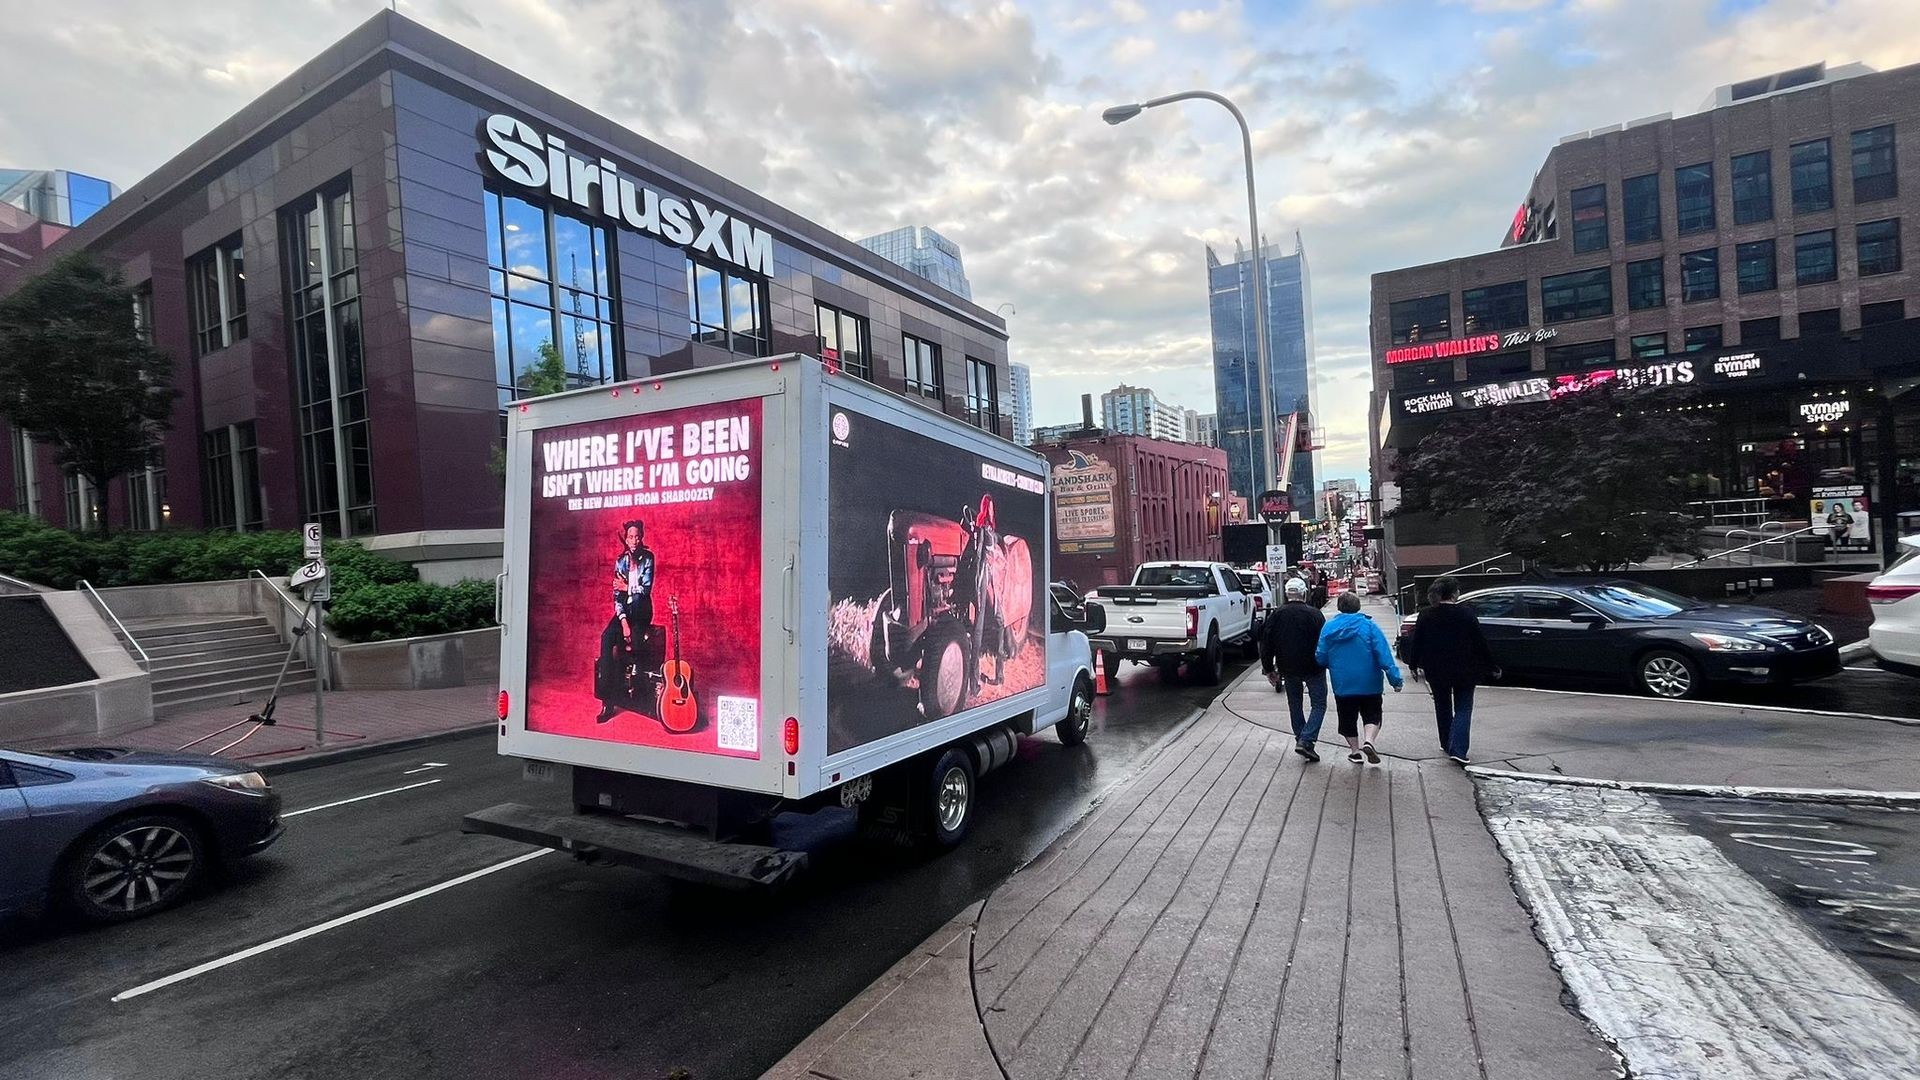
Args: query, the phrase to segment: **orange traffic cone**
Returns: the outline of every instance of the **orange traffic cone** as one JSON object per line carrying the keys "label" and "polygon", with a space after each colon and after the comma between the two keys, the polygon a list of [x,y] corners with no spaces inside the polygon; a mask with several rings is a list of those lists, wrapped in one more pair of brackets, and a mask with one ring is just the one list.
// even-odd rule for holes
{"label": "orange traffic cone", "polygon": [[1096,649],[1094,660],[1095,690],[1097,696],[1110,696],[1110,689],[1105,667],[1103,650]]}

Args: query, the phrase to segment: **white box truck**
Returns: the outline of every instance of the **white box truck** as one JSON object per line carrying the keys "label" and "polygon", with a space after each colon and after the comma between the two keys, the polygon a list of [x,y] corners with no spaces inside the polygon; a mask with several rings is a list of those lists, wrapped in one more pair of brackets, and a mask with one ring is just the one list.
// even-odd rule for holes
{"label": "white box truck", "polygon": [[715,885],[775,884],[798,871],[806,856],[765,846],[765,823],[777,812],[857,806],[864,829],[944,846],[959,842],[971,822],[978,778],[1012,759],[1016,738],[1052,726],[1069,745],[1085,740],[1094,693],[1087,633],[1101,628],[1061,611],[1047,587],[1051,518],[1043,457],[802,355],[788,355],[539,398],[514,405],[508,415],[499,752],[524,759],[526,776],[572,783],[572,814],[510,803],[469,814],[464,827]]}

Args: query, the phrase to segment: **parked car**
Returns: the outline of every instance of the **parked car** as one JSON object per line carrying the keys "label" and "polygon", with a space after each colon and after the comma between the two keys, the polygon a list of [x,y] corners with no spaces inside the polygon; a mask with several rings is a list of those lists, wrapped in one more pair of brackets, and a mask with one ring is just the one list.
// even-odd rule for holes
{"label": "parked car", "polygon": [[1238,574],[1244,590],[1253,600],[1253,625],[1256,635],[1267,615],[1279,602],[1278,588],[1270,574],[1253,570],[1238,570]]}
{"label": "parked car", "polygon": [[[1537,674],[1625,679],[1643,693],[1664,698],[1693,698],[1712,682],[1761,684],[1807,681],[1836,673],[1841,667],[1837,642],[1825,628],[1787,613],[1763,607],[1704,603],[1634,581],[1570,582],[1535,583],[1473,591],[1459,601],[1475,610],[1502,675]],[[1402,619],[1396,648],[1404,660],[1411,641],[1416,615]]]}
{"label": "parked car", "polygon": [[182,901],[219,863],[264,851],[281,836],[280,798],[262,774],[230,760],[203,755],[88,748],[63,751],[28,752],[0,749],[0,911],[62,905],[92,921],[106,923],[152,914]]}
{"label": "parked car", "polygon": [[1920,676],[1920,536],[1906,536],[1898,541],[1905,550],[1887,570],[1867,586],[1867,597],[1873,614],[1868,636],[1872,650],[1884,666]]}
{"label": "parked car", "polygon": [[1107,678],[1113,678],[1122,659],[1151,664],[1171,680],[1185,664],[1189,676],[1208,686],[1220,681],[1226,646],[1250,647],[1253,642],[1253,602],[1232,566],[1214,562],[1148,562],[1137,567],[1131,585],[1099,587],[1092,602],[1106,609],[1104,634],[1089,635],[1095,648],[1103,651]]}

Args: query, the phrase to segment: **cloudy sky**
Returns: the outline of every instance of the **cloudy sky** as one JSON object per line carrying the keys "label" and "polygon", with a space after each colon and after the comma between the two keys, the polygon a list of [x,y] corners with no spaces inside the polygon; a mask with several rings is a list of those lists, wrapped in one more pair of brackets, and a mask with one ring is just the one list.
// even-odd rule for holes
{"label": "cloudy sky", "polygon": [[[1079,396],[1127,381],[1212,412],[1204,245],[1229,248],[1246,226],[1237,133],[1225,112],[1202,104],[1157,110],[1116,129],[1099,122],[1103,106],[1198,87],[1233,96],[1254,124],[1262,221],[1271,240],[1302,234],[1311,267],[1326,476],[1365,476],[1368,275],[1493,248],[1543,156],[1559,135],[1665,111],[1692,113],[1716,85],[1822,59],[1887,68],[1920,61],[1920,0],[1238,0],[1029,0],[399,0],[400,11],[851,237],[914,222],[932,225],[961,244],[977,301],[1013,304],[1013,356],[1034,368],[1037,423],[1076,418]],[[7,61],[0,72],[0,165],[72,168],[130,185],[380,7],[378,0],[198,0],[194,3],[0,0]]]}

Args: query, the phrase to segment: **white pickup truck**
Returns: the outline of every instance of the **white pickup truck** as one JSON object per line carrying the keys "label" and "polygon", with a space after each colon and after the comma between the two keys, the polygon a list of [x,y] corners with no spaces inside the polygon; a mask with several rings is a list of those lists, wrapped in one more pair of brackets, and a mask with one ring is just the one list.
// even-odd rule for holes
{"label": "white pickup truck", "polygon": [[1226,646],[1253,647],[1255,605],[1234,568],[1224,563],[1200,561],[1167,561],[1141,564],[1129,585],[1099,587],[1091,601],[1105,608],[1105,632],[1089,637],[1094,648],[1102,652],[1106,675],[1113,679],[1122,660],[1152,664],[1166,679],[1174,679],[1183,663],[1194,680],[1210,685],[1220,681]]}

